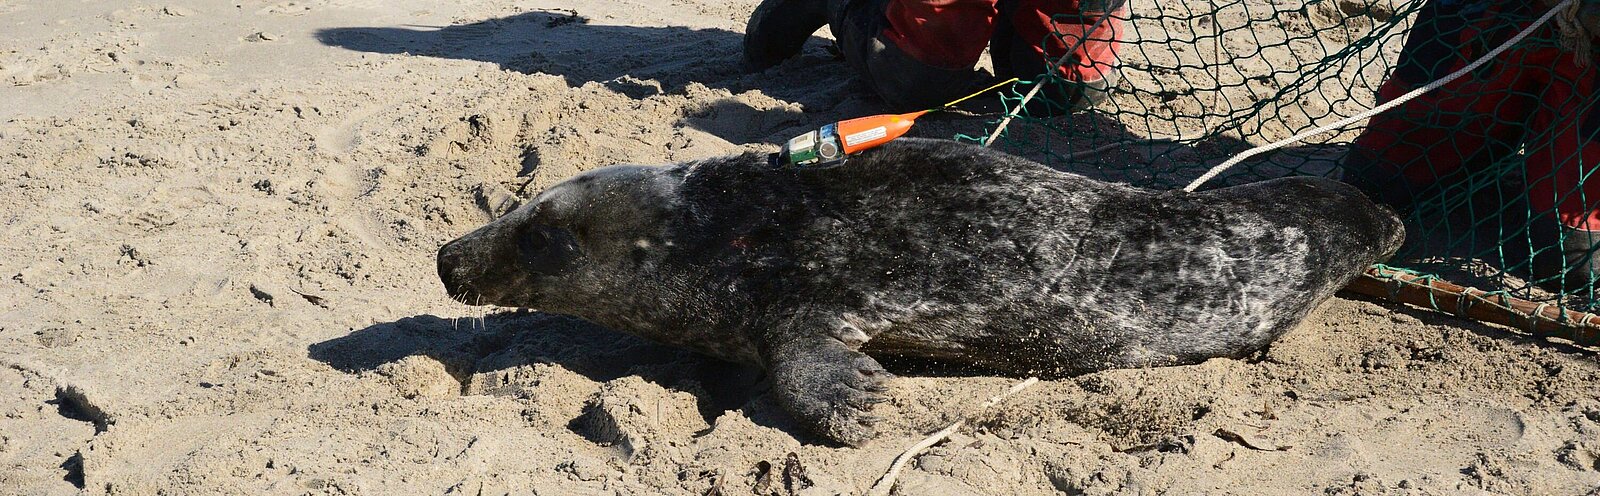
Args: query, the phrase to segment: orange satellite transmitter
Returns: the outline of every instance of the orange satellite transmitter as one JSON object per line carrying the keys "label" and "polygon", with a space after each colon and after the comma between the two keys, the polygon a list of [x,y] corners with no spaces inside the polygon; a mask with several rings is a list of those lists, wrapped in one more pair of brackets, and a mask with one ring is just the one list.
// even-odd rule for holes
{"label": "orange satellite transmitter", "polygon": [[1014,82],[1016,77],[935,108],[900,114],[885,114],[862,117],[831,123],[819,129],[790,139],[776,155],[776,162],[783,165],[801,167],[828,167],[840,164],[849,155],[884,144],[905,134],[912,127],[916,119],[927,113],[946,109],[961,102]]}

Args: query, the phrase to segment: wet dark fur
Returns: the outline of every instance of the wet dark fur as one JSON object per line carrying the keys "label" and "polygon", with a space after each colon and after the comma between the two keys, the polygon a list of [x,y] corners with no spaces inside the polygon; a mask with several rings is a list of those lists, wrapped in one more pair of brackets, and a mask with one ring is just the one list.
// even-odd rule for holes
{"label": "wet dark fur", "polygon": [[1063,173],[1015,156],[948,141],[901,139],[855,157],[842,167],[820,170],[773,169],[764,155],[752,153],[663,167],[618,166],[591,171],[547,190],[522,208],[441,248],[438,267],[449,293],[460,299],[574,315],[622,331],[769,369],[777,397],[797,418],[832,439],[855,444],[872,437],[870,406],[881,400],[886,374],[868,354],[931,357],[1022,375],[1067,375],[1112,368],[1191,364],[1215,357],[1241,357],[1257,351],[1291,328],[1368,265],[1393,253],[1404,237],[1399,220],[1345,184],[1321,178],[1290,178],[1197,193],[1143,190]]}

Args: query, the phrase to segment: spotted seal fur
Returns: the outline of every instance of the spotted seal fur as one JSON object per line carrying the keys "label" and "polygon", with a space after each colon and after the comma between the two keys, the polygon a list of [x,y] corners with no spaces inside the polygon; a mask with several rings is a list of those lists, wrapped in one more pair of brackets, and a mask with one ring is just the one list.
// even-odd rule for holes
{"label": "spotted seal fur", "polygon": [[1401,222],[1352,187],[1324,178],[1287,178],[1200,192],[1154,191],[1099,181],[977,146],[937,140],[901,139],[860,154],[841,167],[809,170],[774,167],[758,152],[664,166],[612,166],[580,174],[537,195],[526,205],[440,248],[438,272],[448,292],[459,299],[573,315],[611,328],[768,370],[776,399],[803,424],[836,441],[858,445],[873,436],[871,406],[884,400],[886,373],[872,356],[928,357],[1019,375],[1063,376],[1106,369],[1191,364],[1215,357],[1245,357],[1267,346],[1368,266],[1392,254],[1404,240]]}

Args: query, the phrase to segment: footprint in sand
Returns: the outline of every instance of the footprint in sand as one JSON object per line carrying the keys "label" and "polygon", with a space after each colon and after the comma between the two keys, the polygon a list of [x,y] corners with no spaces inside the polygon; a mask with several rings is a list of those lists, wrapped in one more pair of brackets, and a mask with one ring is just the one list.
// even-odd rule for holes
{"label": "footprint in sand", "polygon": [[280,36],[276,34],[263,31],[258,31],[240,38],[244,41],[249,42],[268,42],[276,40],[280,38]]}
{"label": "footprint in sand", "polygon": [[385,107],[380,105],[369,105],[357,109],[332,126],[325,126],[319,129],[314,138],[318,149],[332,155],[341,156],[350,153],[360,142],[359,129],[362,123]]}

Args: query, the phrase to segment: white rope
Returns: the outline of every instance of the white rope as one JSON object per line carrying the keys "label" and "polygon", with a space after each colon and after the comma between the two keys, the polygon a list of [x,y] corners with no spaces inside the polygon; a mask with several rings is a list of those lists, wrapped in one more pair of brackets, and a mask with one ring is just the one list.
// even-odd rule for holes
{"label": "white rope", "polygon": [[1559,13],[1567,9],[1576,0],[1564,0],[1559,4],[1552,8],[1536,21],[1515,36],[1465,67],[1425,86],[1407,93],[1389,102],[1369,110],[1324,126],[1309,130],[1280,141],[1247,150],[1214,167],[1184,188],[1185,192],[1192,192],[1205,183],[1235,165],[1252,156],[1298,142],[1308,137],[1345,126],[1393,108],[1419,96],[1449,83],[1477,69],[1524,39]]}
{"label": "white rope", "polygon": [[[866,493],[871,496],[887,496],[892,489],[900,472],[909,461],[923,451],[950,436],[966,423],[966,419],[961,419],[912,446],[896,458],[889,469]],[[1037,383],[1039,379],[1035,377],[1031,377],[1012,386],[1006,391],[992,397],[978,407],[979,414],[1010,396],[1015,394]]]}

